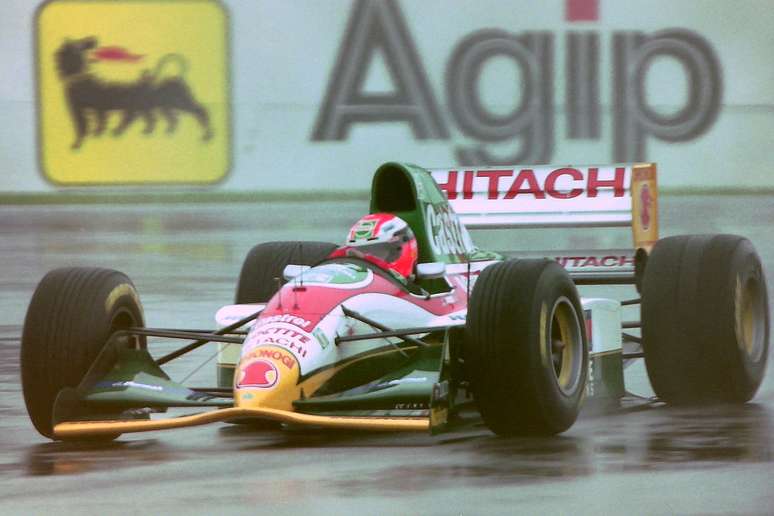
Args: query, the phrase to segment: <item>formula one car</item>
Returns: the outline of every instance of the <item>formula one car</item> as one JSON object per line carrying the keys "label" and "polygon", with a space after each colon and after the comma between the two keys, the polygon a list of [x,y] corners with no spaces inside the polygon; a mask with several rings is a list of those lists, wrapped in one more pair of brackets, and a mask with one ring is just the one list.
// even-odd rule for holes
{"label": "formula one car", "polygon": [[[656,169],[654,164],[563,167],[517,167],[429,170],[408,164],[388,163],[376,170],[373,180],[370,213],[351,229],[346,246],[315,242],[276,242],[254,246],[244,262],[236,291],[236,304],[223,307],[215,316],[220,328],[212,331],[145,328],[139,297],[130,279],[118,271],[95,268],[64,268],[51,271],[40,281],[27,312],[21,346],[22,385],[28,412],[37,431],[52,439],[112,439],[123,433],[191,426],[216,421],[264,421],[293,426],[394,431],[442,431],[466,422],[473,408],[490,430],[500,435],[561,433],[572,425],[583,405],[615,404],[625,395],[623,364],[643,356],[655,394],[666,403],[745,402],[753,397],[763,377],[768,353],[769,319],[767,289],[759,258],[748,239],[730,235],[676,236],[658,239]],[[474,246],[468,228],[631,226],[634,246],[630,251],[572,251],[512,259]],[[220,346],[216,387],[188,387],[171,380],[161,366],[211,341]],[[630,299],[580,298],[575,285],[632,285],[640,295]],[[192,340],[177,351],[158,357],[148,351],[150,339]],[[623,306],[640,305],[641,321],[622,321]],[[200,408],[193,414],[171,417],[164,415],[172,407]]]}

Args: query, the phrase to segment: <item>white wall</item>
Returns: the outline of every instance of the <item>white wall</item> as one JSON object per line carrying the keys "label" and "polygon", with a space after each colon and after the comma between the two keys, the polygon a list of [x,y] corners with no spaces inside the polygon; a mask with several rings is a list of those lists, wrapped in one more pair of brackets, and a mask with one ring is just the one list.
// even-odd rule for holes
{"label": "white wall", "polygon": [[[526,160],[559,163],[608,163],[619,157],[659,162],[662,187],[774,187],[769,155],[774,139],[774,68],[770,52],[774,49],[774,14],[769,0],[630,0],[600,0],[597,21],[566,21],[565,1],[537,2],[529,0],[434,1],[414,0],[359,4],[359,0],[231,0],[224,2],[229,14],[231,47],[232,165],[229,175],[212,188],[222,190],[367,189],[372,171],[383,161],[400,160],[433,167],[460,164],[460,150],[481,147],[493,158],[505,160],[520,153],[520,135],[533,131],[534,140],[521,154]],[[46,180],[40,170],[37,150],[34,34],[36,5],[28,0],[2,0],[0,14],[0,192],[67,190]],[[334,140],[334,123],[313,137],[349,20],[357,6],[388,33],[388,45],[399,56],[389,67],[380,53],[370,62],[362,87],[348,90],[364,93],[366,105],[374,102],[373,92],[394,93],[396,70],[407,83],[409,110],[393,105],[404,121],[352,123],[347,138]],[[577,60],[579,73],[598,77],[598,107],[578,116],[580,135],[598,126],[599,137],[569,137],[567,39],[569,32],[583,32],[598,40],[598,55]],[[499,54],[479,67],[478,94],[461,87],[455,108],[447,90],[452,52],[486,28],[505,32],[499,43],[493,39],[468,49],[504,48],[525,58],[532,71]],[[512,121],[524,131],[497,143],[479,143],[481,131],[465,134],[452,111],[469,112],[476,94],[485,111],[502,116],[512,111],[525,99],[532,114]],[[656,112],[671,117],[688,105],[687,119],[671,128],[644,118],[633,91],[622,99],[627,108],[615,107],[615,72],[635,73],[639,65],[644,72],[643,101]],[[645,68],[643,50],[630,35],[638,31],[651,38],[666,29],[680,29],[685,37],[655,39],[648,44],[661,53]],[[668,52],[682,52],[698,68],[692,95],[700,104],[691,108],[687,68]],[[634,45],[623,65],[615,66],[613,37],[622,33],[620,44]],[[373,25],[362,40],[355,37],[348,47],[356,55],[375,34]],[[347,66],[335,93],[347,93],[346,79],[356,77],[357,66]],[[360,111],[373,119],[385,118],[385,108],[364,105]],[[333,115],[345,113],[353,94],[331,103]],[[418,113],[414,123],[430,137],[417,140],[405,113]],[[404,51],[415,46],[420,73],[413,73]],[[554,51],[542,53],[530,44],[551,43]],[[582,95],[590,83],[579,79],[574,92]],[[614,133],[630,135],[615,144]],[[422,80],[430,87],[422,98]],[[704,128],[692,132],[691,123]],[[539,104],[553,93],[552,101]],[[400,32],[401,18],[407,32]],[[530,80],[535,86],[527,96]],[[710,65],[717,64],[714,78]]]}

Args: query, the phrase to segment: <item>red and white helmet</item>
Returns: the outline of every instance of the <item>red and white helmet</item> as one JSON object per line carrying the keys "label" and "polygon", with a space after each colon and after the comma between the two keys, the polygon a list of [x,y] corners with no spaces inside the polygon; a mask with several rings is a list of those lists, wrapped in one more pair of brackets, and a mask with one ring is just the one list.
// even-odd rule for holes
{"label": "red and white helmet", "polygon": [[404,220],[392,214],[384,213],[375,213],[364,216],[351,227],[347,238],[346,249],[356,251],[357,255],[381,267],[392,271],[404,278],[410,278],[413,274],[418,258],[418,246],[414,233]]}

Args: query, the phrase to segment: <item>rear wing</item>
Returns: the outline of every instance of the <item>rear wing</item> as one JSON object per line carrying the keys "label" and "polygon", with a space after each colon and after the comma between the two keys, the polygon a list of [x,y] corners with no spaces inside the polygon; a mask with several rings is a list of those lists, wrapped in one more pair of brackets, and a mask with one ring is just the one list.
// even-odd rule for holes
{"label": "rear wing", "polygon": [[465,226],[472,229],[488,228],[549,227],[602,227],[631,226],[634,249],[648,252],[658,239],[657,194],[656,166],[653,162],[596,166],[516,166],[481,168],[430,169],[432,176]]}

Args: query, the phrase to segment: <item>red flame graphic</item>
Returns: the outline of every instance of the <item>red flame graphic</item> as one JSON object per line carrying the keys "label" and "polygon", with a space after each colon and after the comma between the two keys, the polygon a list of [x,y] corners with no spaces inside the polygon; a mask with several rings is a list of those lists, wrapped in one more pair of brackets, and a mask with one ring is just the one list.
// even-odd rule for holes
{"label": "red flame graphic", "polygon": [[116,46],[104,46],[106,47],[101,47],[94,50],[91,55],[95,59],[103,61],[128,62],[136,62],[142,60],[145,56],[137,54],[134,54],[122,47]]}

